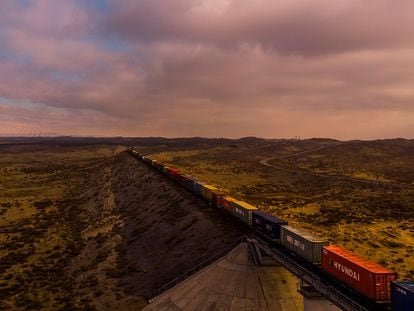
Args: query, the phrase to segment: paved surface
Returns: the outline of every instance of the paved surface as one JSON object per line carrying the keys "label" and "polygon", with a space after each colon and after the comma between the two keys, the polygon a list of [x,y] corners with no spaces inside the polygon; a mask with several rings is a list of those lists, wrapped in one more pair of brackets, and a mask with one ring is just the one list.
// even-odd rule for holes
{"label": "paved surface", "polygon": [[146,306],[143,310],[242,310],[303,310],[303,299],[297,291],[297,280],[286,270],[282,266],[262,267],[254,266],[248,257],[248,248],[246,243],[242,243],[221,260],[162,295],[154,302]]}

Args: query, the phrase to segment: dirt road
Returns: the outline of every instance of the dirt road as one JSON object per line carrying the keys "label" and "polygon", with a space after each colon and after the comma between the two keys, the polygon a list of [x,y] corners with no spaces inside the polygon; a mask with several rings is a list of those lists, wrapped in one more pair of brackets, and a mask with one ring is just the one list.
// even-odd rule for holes
{"label": "dirt road", "polygon": [[303,175],[308,175],[322,178],[326,178],[338,180],[345,180],[358,182],[363,183],[381,185],[385,185],[401,187],[408,188],[414,188],[414,185],[407,184],[403,183],[399,183],[390,181],[372,180],[365,179],[340,175],[335,175],[320,173],[316,173],[308,170],[300,169],[293,169],[287,168],[280,166],[274,165],[269,162],[278,159],[300,156],[301,155],[310,153],[318,151],[324,149],[324,146],[322,146],[317,148],[303,151],[291,154],[280,156],[271,157],[260,160],[259,163],[264,166],[273,168],[282,171]]}

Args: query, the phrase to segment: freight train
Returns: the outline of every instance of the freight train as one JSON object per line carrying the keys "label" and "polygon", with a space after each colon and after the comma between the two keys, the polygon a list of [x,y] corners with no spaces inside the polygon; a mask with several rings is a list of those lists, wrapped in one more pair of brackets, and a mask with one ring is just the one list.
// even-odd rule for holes
{"label": "freight train", "polygon": [[404,311],[408,310],[414,311],[414,281],[396,281],[396,274],[390,270],[336,245],[329,245],[329,242],[318,238],[303,230],[289,226],[288,222],[260,210],[256,207],[227,195],[216,187],[202,182],[191,176],[182,173],[177,169],[143,155],[132,149],[128,149],[132,155],[173,179],[191,192],[207,201],[212,206],[229,213],[249,227],[254,232],[270,242],[285,248],[304,261],[317,269],[321,269],[325,273],[354,290],[370,301],[380,303],[387,303],[391,302],[392,310]]}

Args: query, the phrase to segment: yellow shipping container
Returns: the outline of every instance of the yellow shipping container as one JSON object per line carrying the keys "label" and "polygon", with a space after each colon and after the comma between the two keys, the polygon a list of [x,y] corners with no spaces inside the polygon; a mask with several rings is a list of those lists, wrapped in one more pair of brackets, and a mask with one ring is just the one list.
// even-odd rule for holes
{"label": "yellow shipping container", "polygon": [[212,185],[204,184],[203,186],[202,184],[201,194],[204,198],[210,201],[212,200],[212,192],[214,191],[218,191],[218,189]]}

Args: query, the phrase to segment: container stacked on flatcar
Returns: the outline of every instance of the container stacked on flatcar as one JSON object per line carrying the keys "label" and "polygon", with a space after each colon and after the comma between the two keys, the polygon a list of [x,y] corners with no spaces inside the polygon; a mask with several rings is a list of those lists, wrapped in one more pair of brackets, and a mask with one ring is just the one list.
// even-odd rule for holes
{"label": "container stacked on flatcar", "polygon": [[217,207],[218,208],[224,208],[224,203],[225,193],[219,190],[212,192],[212,201],[213,205]]}
{"label": "container stacked on flatcar", "polygon": [[166,174],[172,178],[173,179],[177,181],[178,181],[179,176],[179,172],[178,169],[170,167],[167,167],[166,170]]}
{"label": "container stacked on flatcar", "polygon": [[204,183],[203,183],[200,181],[194,181],[194,191],[197,195],[201,196],[202,190]]}
{"label": "container stacked on flatcar", "polygon": [[292,227],[288,225],[282,225],[280,234],[281,238],[281,244],[295,253],[309,262],[316,264],[320,264],[322,260],[321,255],[322,247],[330,244],[326,241],[316,237],[305,231]]}
{"label": "container stacked on flatcar", "polygon": [[230,196],[225,196],[222,201],[224,210],[226,210],[228,212],[233,213],[233,205],[231,204],[235,199],[236,201],[236,199]]}
{"label": "container stacked on flatcar", "polygon": [[324,270],[363,294],[370,299],[377,301],[387,301],[391,299],[391,292],[390,283],[395,280],[396,276],[392,271],[347,250],[339,246],[332,245],[330,246],[323,247],[322,256],[322,266]]}
{"label": "container stacked on flatcar", "polygon": [[414,311],[414,281],[395,281],[391,283],[391,291],[392,311]]}
{"label": "container stacked on flatcar", "polygon": [[184,180],[185,184],[184,185],[189,191],[194,192],[194,188],[195,178],[191,176],[187,175],[181,175],[183,176],[185,181]]}
{"label": "container stacked on flatcar", "polygon": [[209,201],[212,201],[212,194],[214,191],[218,191],[219,190],[215,187],[211,185],[207,184],[203,184],[201,188],[201,196],[205,199]]}
{"label": "container stacked on flatcar", "polygon": [[243,201],[240,201],[236,199],[232,200],[230,204],[232,205],[232,214],[241,220],[245,223],[251,226],[252,222],[252,212],[257,210],[258,209],[254,206]]}
{"label": "container stacked on flatcar", "polygon": [[280,241],[280,237],[281,225],[287,225],[288,223],[281,219],[267,213],[258,210],[254,210],[252,214],[252,228],[268,238],[274,242]]}
{"label": "container stacked on flatcar", "polygon": [[177,172],[176,178],[177,180],[181,185],[186,186],[186,181],[187,179],[185,175],[180,173],[181,172]]}

